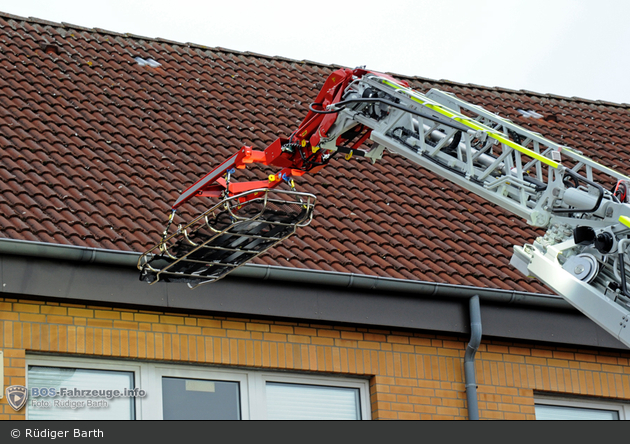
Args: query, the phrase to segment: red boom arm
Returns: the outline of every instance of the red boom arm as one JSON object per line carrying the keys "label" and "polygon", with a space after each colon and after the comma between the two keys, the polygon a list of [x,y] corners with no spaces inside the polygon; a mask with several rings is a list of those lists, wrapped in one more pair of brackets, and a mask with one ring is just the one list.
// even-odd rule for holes
{"label": "red boom arm", "polygon": [[[303,121],[289,138],[278,138],[263,151],[254,150],[250,147],[244,146],[236,153],[183,192],[171,208],[174,210],[195,196],[203,196],[222,197],[226,190],[229,196],[260,188],[274,188],[284,181],[288,181],[293,177],[300,176],[307,172],[314,173],[319,172],[328,162],[328,157],[323,157],[325,152],[317,148],[321,139],[327,137],[327,132],[335,122],[337,113],[323,114],[309,110]],[[313,105],[324,111],[327,106],[341,101],[343,93],[352,80],[371,72],[360,68],[352,70],[343,68],[331,73],[318,95]],[[236,183],[227,183],[223,176],[235,169],[242,169],[252,162],[282,168],[278,174],[271,175],[268,180]],[[370,128],[364,128],[358,139],[351,148],[359,147],[370,135]],[[351,142],[341,136],[336,140],[336,145]],[[386,77],[398,83],[403,83],[381,73],[375,73],[382,77]],[[358,134],[353,132],[352,139]]]}

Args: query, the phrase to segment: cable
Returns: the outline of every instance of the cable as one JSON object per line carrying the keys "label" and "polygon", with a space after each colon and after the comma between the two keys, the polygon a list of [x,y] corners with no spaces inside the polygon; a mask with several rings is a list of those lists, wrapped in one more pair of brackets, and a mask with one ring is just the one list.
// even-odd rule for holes
{"label": "cable", "polygon": [[345,107],[340,109],[334,110],[325,111],[321,110],[317,110],[313,108],[315,105],[320,106],[322,106],[322,103],[313,103],[309,105],[309,110],[310,110],[315,113],[320,114],[332,114],[337,113],[345,109]]}

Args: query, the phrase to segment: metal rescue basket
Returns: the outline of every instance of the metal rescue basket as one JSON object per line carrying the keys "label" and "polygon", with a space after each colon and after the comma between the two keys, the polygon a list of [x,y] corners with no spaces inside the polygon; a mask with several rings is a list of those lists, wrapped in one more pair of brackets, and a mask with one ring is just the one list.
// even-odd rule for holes
{"label": "metal rescue basket", "polygon": [[219,280],[240,266],[250,261],[293,234],[297,228],[308,225],[312,219],[316,197],[312,194],[290,191],[263,189],[256,189],[224,199],[184,226],[180,225],[173,234],[166,234],[160,243],[142,255],[139,260],[140,280],[153,284],[159,281],[166,282],[186,282],[190,288]]}

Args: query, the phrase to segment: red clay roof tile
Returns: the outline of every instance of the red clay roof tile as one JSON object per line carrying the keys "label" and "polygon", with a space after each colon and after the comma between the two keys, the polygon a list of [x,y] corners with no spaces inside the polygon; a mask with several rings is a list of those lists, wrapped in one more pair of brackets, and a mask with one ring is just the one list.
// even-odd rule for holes
{"label": "red clay roof tile", "polygon": [[[142,252],[159,240],[168,210],[181,191],[245,143],[262,149],[278,136],[287,136],[301,119],[333,66],[153,39],[15,17],[0,14],[0,237]],[[313,223],[270,252],[256,259],[254,263],[347,272],[466,285],[549,293],[541,284],[521,276],[508,264],[513,244],[530,242],[541,233],[510,214],[396,155],[388,154],[375,166],[365,159],[335,159],[318,176],[296,179],[297,188],[319,196]],[[612,167],[627,170],[630,109],[626,106],[517,91],[406,77],[413,86],[423,91],[437,86],[563,143],[571,144]],[[61,52],[56,56],[43,53],[39,45],[44,35],[53,38]],[[141,67],[133,58],[137,56],[158,60],[160,68]],[[516,108],[538,111],[543,119],[525,119]],[[203,210],[203,202],[197,201],[182,208],[182,214]],[[262,169],[242,173],[246,178],[266,177]]]}

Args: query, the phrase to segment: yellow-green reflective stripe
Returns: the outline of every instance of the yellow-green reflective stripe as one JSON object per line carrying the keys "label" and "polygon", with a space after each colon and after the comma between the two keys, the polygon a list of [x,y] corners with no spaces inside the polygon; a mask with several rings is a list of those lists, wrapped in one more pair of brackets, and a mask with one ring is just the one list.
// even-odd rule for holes
{"label": "yellow-green reflective stripe", "polygon": [[619,222],[620,222],[626,226],[630,228],[630,218],[626,216],[620,216],[619,218]]}
{"label": "yellow-green reflective stripe", "polygon": [[[417,98],[412,96],[411,99],[441,114],[467,126],[477,131],[481,130],[486,132],[488,136],[530,157],[540,161],[554,168],[558,168],[559,164],[527,148],[513,142],[500,133],[496,133],[490,128],[441,106],[439,104],[431,103],[428,98],[424,102]],[[412,93],[416,93],[415,91],[402,87],[386,80],[382,82],[394,88],[408,91]]]}
{"label": "yellow-green reflective stripe", "polygon": [[562,151],[567,151],[571,153],[575,157],[587,160],[592,163],[596,165],[599,170],[608,174],[614,177],[617,175],[622,176],[626,180],[630,181],[630,177],[628,177],[596,162],[586,156],[584,156],[567,147],[562,147]]}

